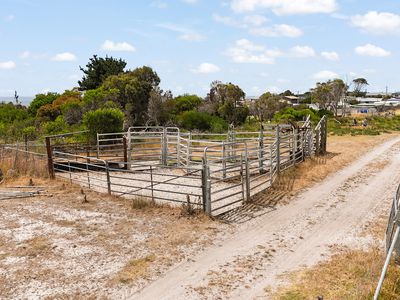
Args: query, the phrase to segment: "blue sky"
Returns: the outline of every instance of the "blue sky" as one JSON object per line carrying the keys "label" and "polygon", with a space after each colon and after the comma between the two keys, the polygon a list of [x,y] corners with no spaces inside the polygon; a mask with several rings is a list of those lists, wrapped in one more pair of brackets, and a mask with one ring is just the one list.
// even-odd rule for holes
{"label": "blue sky", "polygon": [[232,0],[158,0],[140,1],[117,0],[113,1],[95,0],[0,0],[0,96],[10,96],[17,90],[20,95],[29,96],[46,91],[61,91],[74,87],[82,76],[78,65],[84,66],[92,55],[120,57],[126,60],[129,68],[145,65],[153,67],[161,77],[161,88],[172,90],[175,95],[183,93],[194,93],[205,96],[212,80],[237,83],[248,95],[258,95],[266,91],[279,92],[287,89],[303,92],[314,86],[315,82],[337,77],[349,82],[356,77],[366,77],[370,84],[369,91],[384,91],[387,85],[390,91],[400,91],[399,71],[400,47],[400,6],[398,1],[388,0]]}

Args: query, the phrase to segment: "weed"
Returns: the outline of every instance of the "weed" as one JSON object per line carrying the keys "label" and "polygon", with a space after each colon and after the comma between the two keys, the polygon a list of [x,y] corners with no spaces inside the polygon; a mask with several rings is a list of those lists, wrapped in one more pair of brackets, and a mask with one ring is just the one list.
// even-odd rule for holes
{"label": "weed", "polygon": [[155,207],[157,206],[154,201],[149,201],[149,200],[143,197],[138,197],[138,196],[134,198],[133,197],[131,204],[132,209],[143,209],[148,208]]}
{"label": "weed", "polygon": [[142,258],[130,260],[118,273],[116,276],[117,281],[121,282],[122,283],[128,283],[137,279],[145,277],[147,275],[150,263],[154,261],[155,260],[155,256],[153,253]]}

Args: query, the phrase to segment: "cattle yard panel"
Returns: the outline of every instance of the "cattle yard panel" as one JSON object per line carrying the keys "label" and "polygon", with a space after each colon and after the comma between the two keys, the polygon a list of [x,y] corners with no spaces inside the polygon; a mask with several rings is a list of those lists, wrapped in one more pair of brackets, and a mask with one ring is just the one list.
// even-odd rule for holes
{"label": "cattle yard panel", "polygon": [[301,126],[279,125],[262,127],[259,132],[235,132],[231,130],[227,133],[216,134],[204,133],[182,132],[176,127],[130,127],[127,132],[117,133],[97,134],[96,146],[84,145],[80,148],[76,145],[65,146],[59,143],[50,147],[51,158],[55,175],[74,181],[94,189],[125,197],[143,197],[156,201],[165,201],[177,203],[189,203],[201,206],[210,215],[219,215],[240,206],[243,202],[248,201],[257,194],[269,188],[281,172],[303,161],[306,156],[323,153],[326,149],[326,132],[326,119],[322,118],[315,133],[308,118]]}

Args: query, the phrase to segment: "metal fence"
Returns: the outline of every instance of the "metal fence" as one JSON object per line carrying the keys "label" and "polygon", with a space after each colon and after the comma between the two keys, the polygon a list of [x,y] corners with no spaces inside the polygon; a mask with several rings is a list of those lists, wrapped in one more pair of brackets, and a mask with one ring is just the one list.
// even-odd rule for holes
{"label": "metal fence", "polygon": [[400,183],[394,195],[389,217],[385,238],[386,250],[386,257],[381,275],[374,295],[375,300],[379,298],[380,291],[382,287],[383,283],[390,261],[393,252],[395,251],[398,258],[400,259]]}
{"label": "metal fence", "polygon": [[117,133],[98,134],[96,144],[83,143],[79,144],[65,143],[65,135],[53,136],[46,139],[50,175],[61,177],[99,191],[126,197],[143,197],[157,201],[165,201],[177,203],[191,203],[199,206],[210,215],[219,215],[234,209],[257,194],[269,188],[281,172],[303,161],[306,156],[323,153],[326,149],[326,120],[324,116],[314,131],[309,118],[297,126],[287,125],[265,125],[257,132],[239,132],[231,130],[220,134],[181,132],[178,127],[131,127],[127,132]]}

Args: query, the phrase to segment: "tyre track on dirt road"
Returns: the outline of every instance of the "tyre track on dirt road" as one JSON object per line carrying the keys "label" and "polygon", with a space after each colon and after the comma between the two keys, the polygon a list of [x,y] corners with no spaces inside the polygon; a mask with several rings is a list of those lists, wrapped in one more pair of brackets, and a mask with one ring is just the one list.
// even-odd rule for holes
{"label": "tyre track on dirt road", "polygon": [[242,225],[237,233],[225,240],[201,253],[192,261],[182,263],[140,291],[126,297],[138,299],[238,299],[267,298],[264,289],[269,286],[273,287],[282,281],[281,275],[299,268],[312,265],[328,257],[331,245],[338,244],[353,245],[360,242],[354,239],[355,232],[370,219],[374,218],[378,213],[389,209],[389,200],[400,178],[400,137],[396,137],[376,147],[354,162],[312,187],[296,196],[290,203]]}

